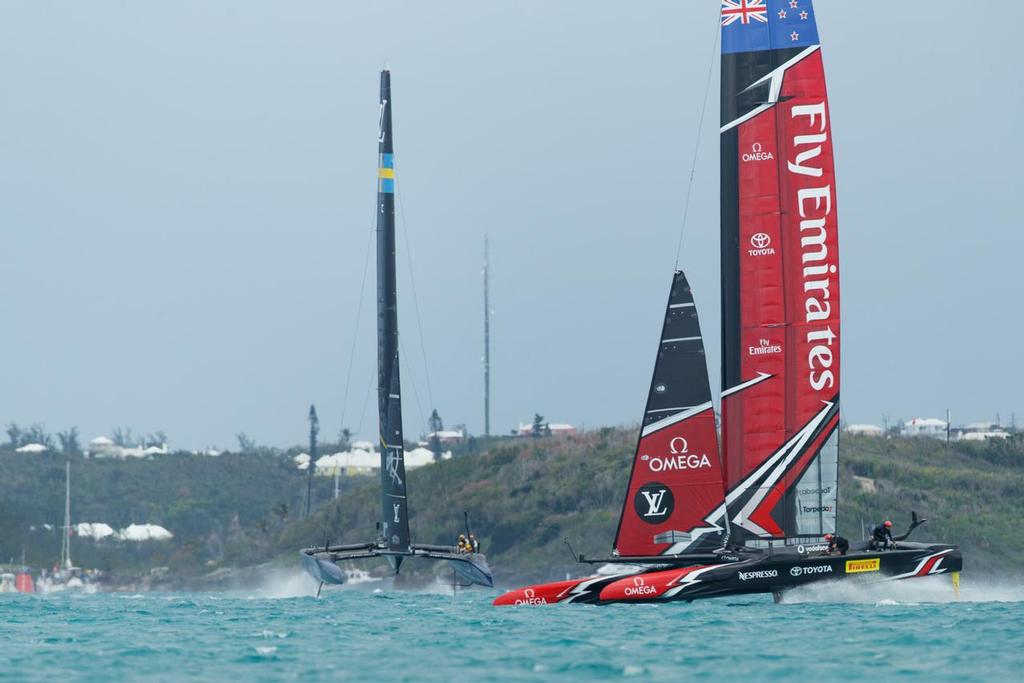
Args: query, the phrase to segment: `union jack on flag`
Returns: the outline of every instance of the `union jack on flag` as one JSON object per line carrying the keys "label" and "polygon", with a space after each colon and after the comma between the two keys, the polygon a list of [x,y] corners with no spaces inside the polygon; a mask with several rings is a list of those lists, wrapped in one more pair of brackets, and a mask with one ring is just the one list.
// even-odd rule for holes
{"label": "union jack on flag", "polygon": [[768,10],[764,0],[722,0],[721,19],[722,26],[728,26],[737,21],[748,25],[752,20],[767,24],[768,19],[767,14]]}

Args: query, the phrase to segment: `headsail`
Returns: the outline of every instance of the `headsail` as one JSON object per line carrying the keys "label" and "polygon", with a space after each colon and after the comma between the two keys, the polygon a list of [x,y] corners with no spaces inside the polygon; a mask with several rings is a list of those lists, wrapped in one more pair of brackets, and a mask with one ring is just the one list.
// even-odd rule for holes
{"label": "headsail", "polygon": [[[410,547],[403,440],[397,314],[394,202],[394,154],[392,130],[392,105],[389,69],[381,72],[380,89],[379,150],[376,239],[377,245],[378,347],[378,394],[381,470],[382,539],[391,551],[408,551]],[[402,556],[390,556],[397,572]]]}
{"label": "headsail", "polygon": [[693,295],[683,272],[675,272],[659,345],[659,349],[629,483],[614,546],[617,554],[625,556],[646,556],[667,553],[695,552],[717,548],[722,543],[722,505],[724,494],[718,444],[703,342]]}
{"label": "headsail", "polygon": [[835,529],[840,366],[838,247],[832,139],[822,60],[811,0],[723,0],[721,12],[721,252],[723,341],[723,449],[733,540],[812,536]]}

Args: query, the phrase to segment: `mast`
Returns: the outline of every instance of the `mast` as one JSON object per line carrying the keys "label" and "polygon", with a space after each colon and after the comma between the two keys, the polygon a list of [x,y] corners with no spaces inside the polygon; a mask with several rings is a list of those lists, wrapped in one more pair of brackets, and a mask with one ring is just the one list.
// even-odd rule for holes
{"label": "mast", "polygon": [[[381,540],[389,551],[408,552],[410,547],[404,457],[404,444],[402,422],[396,287],[395,182],[390,71],[385,67],[380,76],[380,112],[378,138],[379,148],[376,239],[377,243],[378,355],[378,394],[381,470]],[[392,555],[388,557],[397,574],[403,557]]]}
{"label": "mast", "polygon": [[483,295],[484,301],[484,356],[483,360],[484,370],[484,408],[485,436],[490,436],[490,317],[489,294],[489,273],[488,240],[486,233],[484,239]]}
{"label": "mast", "polygon": [[311,510],[312,484],[318,448],[317,443],[317,438],[319,431],[319,420],[315,409],[315,405],[311,404],[308,419],[310,424],[309,443],[310,458],[307,470],[307,485],[305,505],[305,518],[309,517]]}
{"label": "mast", "polygon": [[62,569],[70,569],[72,565],[70,541],[71,529],[70,496],[70,461],[66,462],[66,487],[65,508],[61,557],[61,565]]}

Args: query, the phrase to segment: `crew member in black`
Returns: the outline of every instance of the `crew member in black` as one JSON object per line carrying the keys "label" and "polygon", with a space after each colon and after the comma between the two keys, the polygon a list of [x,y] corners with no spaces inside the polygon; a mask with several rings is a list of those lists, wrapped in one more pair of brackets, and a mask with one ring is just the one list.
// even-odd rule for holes
{"label": "crew member in black", "polygon": [[824,538],[828,543],[828,548],[826,553],[830,555],[835,554],[846,555],[850,545],[848,540],[836,534],[830,534],[825,534]]}
{"label": "crew member in black", "polygon": [[881,524],[874,527],[872,531],[872,538],[870,544],[871,550],[883,550],[895,548],[895,542],[893,538],[891,530],[892,526],[892,522],[887,520]]}

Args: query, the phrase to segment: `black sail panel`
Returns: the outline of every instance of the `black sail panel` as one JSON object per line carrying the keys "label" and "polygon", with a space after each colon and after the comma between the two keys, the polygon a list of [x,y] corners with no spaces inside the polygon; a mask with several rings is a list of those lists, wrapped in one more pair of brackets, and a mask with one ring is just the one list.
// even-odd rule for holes
{"label": "black sail panel", "polygon": [[[410,545],[402,421],[397,314],[394,202],[394,169],[390,72],[386,69],[381,72],[380,90],[379,151],[376,238],[377,244],[378,342],[378,394],[381,467],[381,536],[390,551],[408,551]],[[401,558],[392,557],[396,570]]]}

